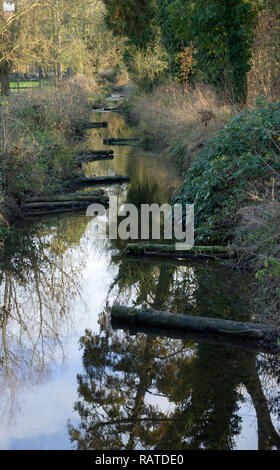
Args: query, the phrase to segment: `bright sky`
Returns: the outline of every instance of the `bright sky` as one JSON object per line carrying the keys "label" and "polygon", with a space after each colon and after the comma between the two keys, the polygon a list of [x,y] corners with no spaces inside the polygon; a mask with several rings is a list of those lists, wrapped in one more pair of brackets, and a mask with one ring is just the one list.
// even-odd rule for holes
{"label": "bright sky", "polygon": [[4,2],[4,10],[9,11],[13,10],[14,6],[13,3],[8,2]]}

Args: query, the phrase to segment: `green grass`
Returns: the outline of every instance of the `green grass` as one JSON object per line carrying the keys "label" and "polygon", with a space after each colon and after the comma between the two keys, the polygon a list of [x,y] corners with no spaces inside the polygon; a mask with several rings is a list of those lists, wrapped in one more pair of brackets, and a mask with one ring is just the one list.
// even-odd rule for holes
{"label": "green grass", "polygon": [[[24,89],[28,88],[32,88],[37,87],[35,88],[40,88],[40,83],[38,80],[30,81],[25,81],[21,80],[20,82],[19,80],[19,88],[23,90]],[[16,81],[11,81],[10,83],[10,87],[11,91],[17,91],[18,89],[18,82]],[[41,86],[43,87],[52,85],[52,82],[49,80],[41,80]]]}

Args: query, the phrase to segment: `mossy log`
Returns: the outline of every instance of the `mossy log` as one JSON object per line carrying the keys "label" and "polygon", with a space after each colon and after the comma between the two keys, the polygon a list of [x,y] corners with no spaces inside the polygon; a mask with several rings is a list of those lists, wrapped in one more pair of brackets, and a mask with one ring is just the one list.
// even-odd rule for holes
{"label": "mossy log", "polygon": [[110,107],[104,106],[106,107],[102,108],[102,111],[109,112],[114,112],[119,111],[119,107]]}
{"label": "mossy log", "polygon": [[119,144],[134,143],[139,142],[139,139],[137,138],[111,138],[107,139],[104,139],[103,142],[104,145],[114,145]]}
{"label": "mossy log", "polygon": [[276,344],[280,337],[279,331],[264,325],[246,322],[240,322],[215,318],[188,316],[181,314],[177,314],[166,311],[161,311],[150,309],[139,310],[134,308],[130,308],[122,306],[113,306],[111,313],[112,320],[125,323],[131,325],[147,325],[153,327],[172,329],[179,329],[183,331],[198,331],[210,334],[214,334],[230,336],[237,338],[251,339],[257,341],[269,341]]}
{"label": "mossy log", "polygon": [[52,201],[38,202],[23,204],[21,207],[25,212],[37,210],[54,210],[70,208],[72,210],[77,210],[81,208],[86,208],[94,203],[99,203],[104,205],[108,205],[109,199],[106,195],[101,197],[95,197],[90,198],[90,197],[82,198],[74,200],[66,201]]}
{"label": "mossy log", "polygon": [[108,122],[87,122],[89,123],[84,123],[82,126],[83,129],[87,129],[102,128],[108,128]]}
{"label": "mossy log", "polygon": [[97,154],[93,154],[91,155],[82,155],[78,158],[77,163],[77,164],[82,165],[83,163],[87,163],[97,161],[108,160],[112,160],[114,159],[114,155],[112,154],[103,154],[105,155]]}
{"label": "mossy log", "polygon": [[23,203],[23,207],[32,203],[56,202],[71,201],[96,201],[104,198],[105,194],[105,190],[95,190],[97,191],[85,192],[81,192],[61,194],[57,194],[50,196],[40,196],[34,197],[29,199]]}
{"label": "mossy log", "polygon": [[28,211],[24,214],[25,218],[32,217],[39,217],[47,215],[57,215],[71,212],[72,213],[75,211],[82,211],[84,212],[86,210],[87,206],[72,206],[74,207],[70,207],[55,209],[51,209],[32,211]]}
{"label": "mossy log", "polygon": [[112,107],[104,105],[94,105],[93,108],[94,110],[102,112],[106,112],[117,111],[119,110],[119,107]]}
{"label": "mossy log", "polygon": [[185,258],[195,257],[230,258],[235,256],[235,251],[229,246],[224,247],[222,246],[196,246],[189,250],[185,250],[181,251],[176,249],[175,245],[173,244],[168,245],[164,244],[132,243],[134,244],[128,244],[125,251],[125,254],[135,256],[140,256],[147,257],[145,256],[162,257]]}
{"label": "mossy log", "polygon": [[84,185],[103,184],[112,184],[116,183],[129,182],[130,178],[127,176],[123,176],[115,175],[113,176],[109,176],[89,177],[78,177],[74,179],[71,181],[71,185]]}
{"label": "mossy log", "polygon": [[92,155],[112,155],[114,154],[114,150],[96,150],[86,149],[82,151],[76,156],[78,157]]}
{"label": "mossy log", "polygon": [[104,197],[102,198],[91,199],[78,200],[74,201],[46,202],[41,202],[35,203],[25,204],[21,206],[24,211],[25,211],[36,209],[50,208],[58,209],[56,208],[79,207],[86,207],[89,205],[93,204],[94,202],[99,203],[108,203],[109,199]]}

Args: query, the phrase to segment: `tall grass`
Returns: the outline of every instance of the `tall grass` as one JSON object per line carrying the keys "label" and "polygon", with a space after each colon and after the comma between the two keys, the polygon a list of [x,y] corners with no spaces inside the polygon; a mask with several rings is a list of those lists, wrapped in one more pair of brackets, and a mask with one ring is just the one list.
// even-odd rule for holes
{"label": "tall grass", "polygon": [[139,121],[139,127],[145,143],[159,149],[170,157],[172,161],[182,169],[187,170],[191,165],[197,152],[201,150],[207,141],[216,134],[219,130],[237,111],[234,107],[221,101],[213,89],[206,85],[199,85],[194,88],[185,89],[177,83],[173,82],[166,86],[162,85],[149,94],[141,94],[137,96],[132,114],[135,120]]}

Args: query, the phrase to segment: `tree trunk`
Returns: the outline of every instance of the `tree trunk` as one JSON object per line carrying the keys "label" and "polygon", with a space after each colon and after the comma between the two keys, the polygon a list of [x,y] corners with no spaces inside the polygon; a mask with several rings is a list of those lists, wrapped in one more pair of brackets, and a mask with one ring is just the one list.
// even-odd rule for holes
{"label": "tree trunk", "polygon": [[7,61],[3,61],[0,65],[0,74],[1,92],[1,96],[8,96],[10,93],[10,69],[9,65]]}
{"label": "tree trunk", "polygon": [[73,179],[70,183],[70,185],[76,186],[82,185],[103,184],[109,184],[120,183],[129,182],[129,177],[127,176],[120,176],[114,175],[116,176],[110,176],[90,177],[78,177]]}
{"label": "tree trunk", "polygon": [[128,255],[137,256],[147,256],[162,257],[160,256],[168,257],[181,258],[198,257],[229,258],[235,255],[234,250],[229,246],[196,246],[189,250],[182,251],[176,250],[175,244],[168,245],[164,244],[146,243],[140,243],[127,244],[125,253]]}

